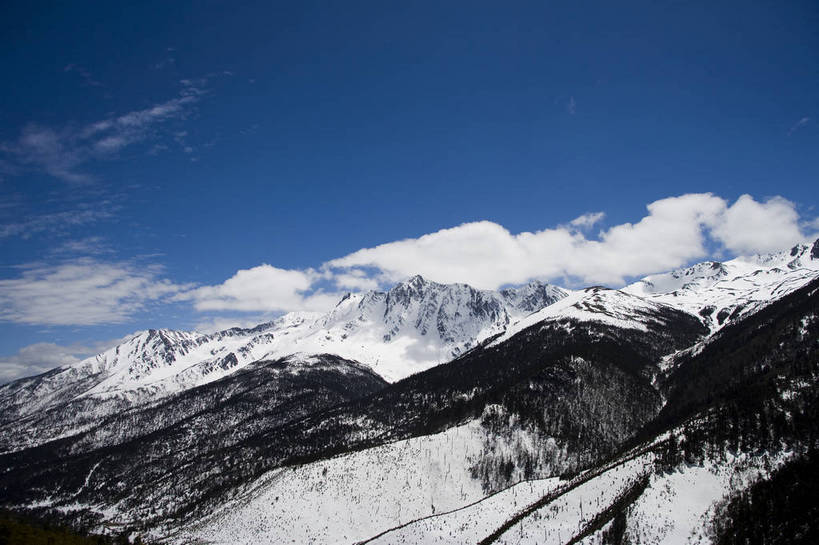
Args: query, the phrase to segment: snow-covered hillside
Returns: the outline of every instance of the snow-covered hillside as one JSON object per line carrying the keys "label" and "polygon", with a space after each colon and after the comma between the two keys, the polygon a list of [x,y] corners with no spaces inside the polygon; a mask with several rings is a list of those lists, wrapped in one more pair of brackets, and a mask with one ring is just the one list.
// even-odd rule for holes
{"label": "snow-covered hillside", "polygon": [[658,544],[710,543],[705,532],[719,502],[769,474],[789,458],[787,453],[729,456],[727,460],[695,466],[681,464],[669,471],[657,470],[657,456],[650,450],[634,453],[569,479],[552,478],[523,481],[486,497],[468,471],[481,452],[480,428],[472,423],[434,435],[403,441],[297,467],[271,471],[198,524],[166,536],[174,543],[200,542],[216,545],[310,543],[315,545],[341,543],[405,544],[409,545],[479,543],[512,521],[496,538],[496,543],[562,544],[572,542],[601,545],[619,504],[628,509],[626,533],[630,542]]}
{"label": "snow-covered hillside", "polygon": [[563,321],[600,323],[618,328],[646,331],[649,326],[665,326],[668,318],[665,305],[618,290],[599,287],[594,287],[571,292],[559,301],[527,316],[510,325],[500,336],[492,340],[492,344],[496,345],[509,339],[521,331],[539,323],[559,322]]}
{"label": "snow-covered hillside", "polygon": [[470,476],[470,468],[479,458],[483,444],[483,431],[476,421],[438,434],[401,441],[309,464],[271,471],[201,522],[173,536],[172,542],[189,543],[193,541],[229,545],[309,543],[315,544],[352,543],[363,540],[402,524],[427,516],[456,509],[481,499],[484,495],[479,481]]}
{"label": "snow-covered hillside", "polygon": [[799,244],[788,251],[776,253],[737,258],[724,262],[706,262],[663,274],[651,275],[626,287],[622,291],[674,307],[701,316],[713,331],[718,329],[801,287],[819,275],[819,239],[812,245]]}

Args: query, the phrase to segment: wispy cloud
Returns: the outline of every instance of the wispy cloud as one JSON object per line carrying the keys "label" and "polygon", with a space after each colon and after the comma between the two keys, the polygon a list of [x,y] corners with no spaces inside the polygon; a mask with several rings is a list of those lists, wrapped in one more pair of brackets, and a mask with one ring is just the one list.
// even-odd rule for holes
{"label": "wispy cloud", "polygon": [[0,239],[12,237],[27,239],[36,234],[47,232],[61,235],[65,234],[72,228],[79,226],[91,224],[104,220],[112,218],[115,214],[117,208],[110,203],[104,202],[93,206],[84,205],[72,210],[31,216],[23,221],[0,224]]}
{"label": "wispy cloud", "polygon": [[59,256],[88,256],[108,254],[112,254],[113,250],[105,239],[100,236],[93,236],[70,240],[64,242],[52,250],[52,254]]}
{"label": "wispy cloud", "polygon": [[566,107],[567,111],[570,115],[574,115],[576,112],[576,103],[575,99],[572,95],[568,100]]}
{"label": "wispy cloud", "polygon": [[240,316],[211,316],[197,322],[193,329],[199,332],[208,334],[236,327],[243,328],[251,328],[265,322],[273,319],[276,315],[269,313],[264,314],[256,314]]}
{"label": "wispy cloud", "polygon": [[597,212],[593,213],[587,213],[580,216],[574,219],[570,223],[570,225],[579,229],[588,229],[590,228],[602,220],[605,216],[605,212]]}
{"label": "wispy cloud", "polygon": [[24,377],[43,373],[53,368],[78,362],[84,357],[88,355],[84,348],[76,349],[58,345],[53,343],[37,343],[22,348],[14,355],[0,358],[0,384]]}
{"label": "wispy cloud", "polygon": [[153,68],[157,70],[161,70],[165,68],[174,67],[176,64],[176,58],[172,53],[175,51],[171,48],[168,48],[168,53],[171,53],[153,65]]}
{"label": "wispy cloud", "polygon": [[60,325],[93,325],[125,322],[150,303],[162,300],[192,286],[178,285],[161,277],[162,267],[158,265],[141,265],[125,262],[105,262],[89,257],[85,257],[54,264],[37,263],[19,267],[21,273],[18,277],[0,280],[0,320],[4,321],[27,324]]}
{"label": "wispy cloud", "polygon": [[63,70],[65,73],[72,72],[78,74],[83,80],[86,85],[90,86],[101,87],[102,83],[93,78],[89,71],[83,67],[77,64],[72,63],[65,66]]}
{"label": "wispy cloud", "polygon": [[56,128],[30,123],[22,128],[20,135],[16,141],[0,143],[0,154],[5,155],[0,160],[9,165],[4,170],[10,174],[32,169],[41,171],[66,182],[80,184],[93,181],[94,177],[83,168],[92,160],[111,158],[128,146],[158,138],[157,128],[167,121],[185,119],[205,92],[207,77],[196,80],[181,80],[182,89],[176,97],[143,109],[135,110],[118,116],[108,117],[80,127],[70,126]]}
{"label": "wispy cloud", "polygon": [[89,154],[93,149],[93,145],[89,147],[78,142],[76,134],[70,129],[57,130],[31,123],[25,126],[16,142],[10,143],[0,143],[0,151],[8,157],[10,163],[16,167],[18,172],[28,168],[40,170],[58,179],[77,184],[90,182],[92,178],[89,174],[78,171],[77,167],[89,159]]}
{"label": "wispy cloud", "polygon": [[811,119],[810,117],[803,117],[796,122],[796,123],[792,125],[787,134],[790,136],[795,132],[809,123]]}
{"label": "wispy cloud", "polygon": [[802,227],[810,232],[815,232],[819,237],[819,216],[810,220],[804,221]]}

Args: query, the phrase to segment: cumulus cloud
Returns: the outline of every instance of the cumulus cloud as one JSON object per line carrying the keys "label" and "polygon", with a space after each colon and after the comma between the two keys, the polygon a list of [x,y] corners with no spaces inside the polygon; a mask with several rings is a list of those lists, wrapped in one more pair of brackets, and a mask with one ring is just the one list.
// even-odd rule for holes
{"label": "cumulus cloud", "polygon": [[763,202],[758,202],[748,195],[743,195],[731,206],[725,210],[712,229],[712,235],[734,253],[774,252],[782,249],[803,238],[799,223],[799,216],[793,203],[781,197],[775,197]]}
{"label": "cumulus cloud", "polygon": [[521,283],[534,278],[553,280],[571,278],[583,283],[621,284],[628,278],[671,269],[708,256],[705,243],[709,240],[721,244],[725,251],[735,254],[776,251],[807,238],[799,227],[799,216],[793,203],[779,196],[760,203],[746,194],[732,204],[717,196],[708,193],[685,195],[658,200],[647,205],[648,214],[637,222],[613,226],[601,232],[597,238],[589,238],[575,228],[593,225],[602,219],[602,215],[588,214],[575,219],[569,225],[532,232],[513,234],[500,225],[486,221],[468,223],[415,238],[392,242],[361,250],[326,263],[325,267],[340,275],[352,268],[369,267],[381,271],[388,279],[395,280],[417,273],[442,282],[466,282],[481,288],[494,289],[505,284]]}
{"label": "cumulus cloud", "polygon": [[120,262],[108,263],[89,258],[81,258],[53,265],[45,264],[33,264],[21,267],[21,273],[18,277],[0,280],[0,320],[28,324],[63,325],[89,325],[125,322],[151,302],[162,300],[188,287],[177,285],[165,279],[159,278],[161,267],[155,265],[141,266]]}
{"label": "cumulus cloud", "polygon": [[181,293],[174,298],[178,300],[191,300],[198,311],[222,311],[226,310],[250,312],[265,312],[299,310],[325,310],[333,305],[341,295],[337,293],[326,293],[320,290],[313,291],[313,284],[323,276],[311,269],[305,270],[281,269],[264,263],[256,267],[237,271],[233,276],[221,284],[201,287]]}

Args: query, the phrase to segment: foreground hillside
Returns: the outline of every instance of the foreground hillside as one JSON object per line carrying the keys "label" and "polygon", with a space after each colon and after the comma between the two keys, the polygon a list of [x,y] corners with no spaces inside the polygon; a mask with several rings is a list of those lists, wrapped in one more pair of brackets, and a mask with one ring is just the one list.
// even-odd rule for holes
{"label": "foreground hillside", "polygon": [[[819,280],[747,319],[730,326],[693,353],[679,355],[661,391],[671,398],[663,409],[613,455],[599,457],[578,471],[526,474],[521,458],[537,441],[518,432],[513,418],[492,430],[493,446],[477,447],[487,424],[483,418],[421,439],[393,443],[265,475],[210,516],[182,531],[180,543],[192,535],[212,543],[286,542],[288,536],[303,536],[303,542],[330,543],[336,539],[378,543],[735,543],[747,530],[751,513],[765,514],[754,519],[755,535],[777,536],[782,543],[807,542],[817,532],[810,515],[819,509],[815,497],[803,497],[819,472],[816,465],[819,362]],[[477,501],[474,481],[465,476],[476,459],[486,459],[490,448],[502,452],[514,477]],[[271,501],[276,498],[304,498],[316,507],[316,517],[297,517],[300,507]],[[688,403],[676,403],[683,388],[696,388],[702,395]],[[707,365],[714,373],[691,385],[690,376]],[[804,479],[797,487],[777,492],[776,483],[792,482]],[[447,496],[430,482],[449,483]],[[422,466],[409,469],[401,464],[419,459]],[[345,495],[352,482],[360,483],[354,495]],[[754,499],[766,500],[768,507],[761,507]],[[751,350],[760,360],[745,358]],[[367,515],[378,506],[377,517]]]}

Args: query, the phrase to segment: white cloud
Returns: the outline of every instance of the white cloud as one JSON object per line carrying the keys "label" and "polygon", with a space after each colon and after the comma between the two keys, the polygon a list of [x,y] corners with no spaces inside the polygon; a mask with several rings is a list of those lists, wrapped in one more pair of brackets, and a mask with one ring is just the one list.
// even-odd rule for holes
{"label": "white cloud", "polygon": [[[0,151],[6,154],[12,164],[19,167],[33,167],[39,169],[56,178],[73,183],[86,183],[92,180],[91,176],[76,170],[79,165],[87,160],[88,151],[86,147],[77,145],[74,134],[68,128],[59,131],[32,123],[27,125],[23,128],[17,141],[13,143],[0,143]],[[21,168],[16,169],[20,172]]]}
{"label": "white cloud", "polygon": [[730,253],[766,252],[784,249],[807,238],[799,229],[799,218],[792,203],[779,196],[760,203],[745,195],[732,205],[720,197],[710,194],[688,194],[654,201],[647,206],[648,214],[637,222],[613,226],[595,238],[588,238],[573,227],[591,226],[603,216],[587,214],[573,220],[569,225],[532,232],[513,234],[500,225],[486,221],[468,223],[415,238],[392,242],[361,250],[327,263],[326,267],[338,275],[346,274],[352,267],[371,267],[382,272],[388,279],[397,280],[417,273],[441,282],[465,282],[481,288],[494,289],[505,284],[521,283],[534,278],[552,280],[572,278],[584,283],[622,284],[627,278],[668,270],[707,256],[706,242],[709,238],[721,244]]}
{"label": "white cloud", "polygon": [[379,283],[377,279],[368,277],[365,271],[358,269],[351,269],[345,273],[340,273],[335,275],[329,274],[336,286],[343,289],[360,290],[374,290],[379,287]]}
{"label": "white cloud", "polygon": [[80,258],[55,265],[35,264],[22,267],[20,277],[0,280],[0,320],[28,324],[67,325],[89,325],[125,322],[150,302],[160,300],[187,288],[158,277],[162,269],[157,265],[137,266],[127,263],[106,263],[90,258]]}
{"label": "white cloud", "polygon": [[340,296],[337,292],[330,294],[320,291],[313,291],[313,284],[320,279],[322,275],[312,270],[303,270],[282,269],[265,264],[237,271],[233,276],[221,284],[201,287],[179,294],[176,300],[192,300],[197,311],[221,311],[268,312],[298,310],[325,310],[335,304]]}
{"label": "white cloud", "polygon": [[[280,269],[267,264],[238,272],[222,284],[198,288],[177,297],[193,301],[199,312],[225,311],[264,312],[299,310],[326,310],[336,303],[340,293],[316,290],[317,285],[328,281],[338,289],[365,290],[376,289],[382,284],[417,274],[442,282],[465,282],[481,288],[494,289],[509,283],[521,283],[534,278],[553,280],[572,278],[585,283],[622,283],[626,278],[677,267],[706,256],[706,241],[710,233],[730,251],[767,251],[784,248],[800,238],[795,217],[781,212],[794,209],[788,201],[776,198],[761,204],[745,196],[729,207],[725,200],[710,194],[695,194],[659,200],[647,206],[648,214],[635,224],[627,223],[611,227],[596,238],[588,238],[580,232],[597,224],[605,215],[601,212],[584,214],[563,227],[513,234],[500,225],[486,221],[469,223],[422,236],[364,249],[324,264],[320,271]],[[744,237],[747,221],[759,221],[765,214],[768,239],[757,238],[758,246],[752,247]]]}
{"label": "white cloud", "polygon": [[743,195],[730,207],[725,212],[712,230],[712,235],[733,253],[773,252],[787,247],[803,238],[799,225],[799,216],[793,203],[781,197],[774,197],[762,202],[757,202],[749,195]]}
{"label": "white cloud", "polygon": [[602,220],[605,216],[605,212],[597,212],[593,213],[587,213],[580,216],[572,220],[569,224],[577,228],[584,229],[590,228]]}
{"label": "white cloud", "polygon": [[81,66],[73,63],[71,63],[64,67],[63,72],[75,72],[80,75],[86,85],[90,86],[101,87],[102,83],[94,79],[88,70]]}

